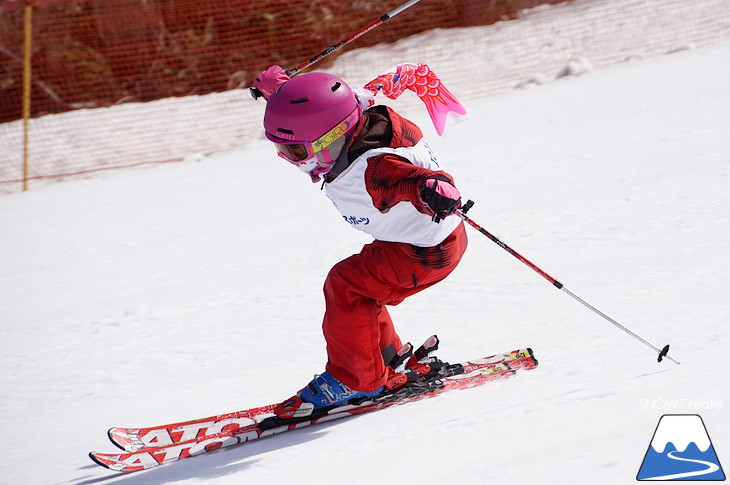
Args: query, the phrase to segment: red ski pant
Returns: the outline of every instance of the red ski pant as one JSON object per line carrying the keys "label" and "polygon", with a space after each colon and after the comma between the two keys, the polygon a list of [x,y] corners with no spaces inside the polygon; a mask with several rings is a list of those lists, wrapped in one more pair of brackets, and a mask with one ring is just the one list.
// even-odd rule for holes
{"label": "red ski pant", "polygon": [[378,241],[365,245],[362,251],[336,264],[329,273],[324,285],[326,308],[323,325],[323,330],[327,346],[328,362],[325,370],[349,387],[358,391],[371,392],[384,385],[387,378],[386,366],[381,351],[391,345],[398,351],[402,345],[385,305],[397,305],[407,297],[425,289],[444,279],[457,266],[467,246],[467,239],[464,225],[460,224],[440,245],[427,248],[420,248],[408,244]]}

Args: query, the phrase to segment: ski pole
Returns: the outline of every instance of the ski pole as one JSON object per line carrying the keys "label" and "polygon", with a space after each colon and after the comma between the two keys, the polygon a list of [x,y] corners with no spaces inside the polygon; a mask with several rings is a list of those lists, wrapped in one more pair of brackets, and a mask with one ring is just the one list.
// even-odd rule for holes
{"label": "ski pole", "polygon": [[580,303],[606,320],[618,328],[622,330],[658,353],[658,363],[665,357],[679,366],[680,362],[668,355],[669,348],[669,344],[660,349],[607,315],[585,301],[567,289],[564,285],[514,250],[502,241],[465,215],[474,204],[470,199],[462,206],[461,210],[457,210],[455,214],[471,226],[494,242],[510,254],[525,264],[539,274],[557,288],[563,291]]}
{"label": "ski pole", "polygon": [[[290,69],[284,70],[289,77],[292,77],[301,71],[309,67],[335,51],[355,40],[361,36],[386,22],[398,14],[421,0],[410,0],[393,10],[387,13],[336,43],[325,49],[318,54],[311,58]],[[249,88],[251,94],[254,99],[257,99],[263,95],[256,87]]]}

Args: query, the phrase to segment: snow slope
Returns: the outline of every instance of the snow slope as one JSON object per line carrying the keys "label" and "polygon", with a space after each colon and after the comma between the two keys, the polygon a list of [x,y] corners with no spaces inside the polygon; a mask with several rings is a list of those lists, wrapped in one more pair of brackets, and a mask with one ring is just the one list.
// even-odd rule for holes
{"label": "snow slope", "polygon": [[[7,484],[154,484],[427,483],[631,484],[662,413],[701,413],[721,462],[730,464],[729,373],[724,352],[728,347],[730,244],[730,43],[618,66],[467,104],[472,118],[432,144],[466,196],[477,201],[471,216],[579,295],[657,345],[669,344],[682,365],[658,364],[652,352],[564,295],[485,238],[471,230],[471,246],[461,266],[448,280],[391,311],[403,338],[417,343],[435,331],[442,339],[441,357],[448,361],[476,357],[522,346],[533,346],[542,366],[514,379],[248,444],[139,474],[119,475],[91,464],[87,451],[113,449],[104,435],[110,425],[146,425],[234,410],[286,398],[324,367],[325,352],[319,328],[323,306],[319,288],[330,266],[358,249],[368,239],[345,225],[315,184],[276,157],[271,147],[260,141],[227,156],[107,174],[53,185],[0,198],[0,336],[4,346],[0,358],[0,426],[7,438],[0,443],[0,478]],[[425,111],[416,121],[433,137]]]}

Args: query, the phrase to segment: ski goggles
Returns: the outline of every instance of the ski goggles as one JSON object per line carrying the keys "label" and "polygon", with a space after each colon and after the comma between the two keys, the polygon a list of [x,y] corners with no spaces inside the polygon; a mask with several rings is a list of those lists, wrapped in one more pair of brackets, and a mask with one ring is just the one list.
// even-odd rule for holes
{"label": "ski goggles", "polygon": [[315,156],[314,148],[311,143],[287,143],[283,141],[281,142],[275,142],[274,144],[277,150],[279,156],[293,164],[298,165]]}
{"label": "ski goggles", "polygon": [[348,134],[355,126],[360,117],[360,109],[358,105],[345,119],[329,131],[317,139],[311,142],[291,141],[280,139],[272,140],[280,157],[295,165],[300,165],[310,160],[340,138]]}

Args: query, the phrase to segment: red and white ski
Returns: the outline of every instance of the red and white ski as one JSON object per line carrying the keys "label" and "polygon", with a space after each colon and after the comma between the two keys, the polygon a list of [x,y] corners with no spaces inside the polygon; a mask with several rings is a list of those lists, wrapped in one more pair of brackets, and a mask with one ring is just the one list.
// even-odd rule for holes
{"label": "red and white ski", "polygon": [[144,428],[110,428],[108,434],[113,443],[126,451],[119,453],[103,453],[93,452],[89,454],[92,460],[108,469],[123,472],[132,472],[148,469],[222,448],[316,424],[380,409],[440,394],[449,390],[475,387],[491,381],[511,377],[519,370],[534,369],[538,364],[531,349],[526,348],[454,365],[446,364],[446,375],[435,376],[424,387],[399,389],[393,395],[338,407],[305,418],[281,419],[273,415],[274,404],[200,419]]}

